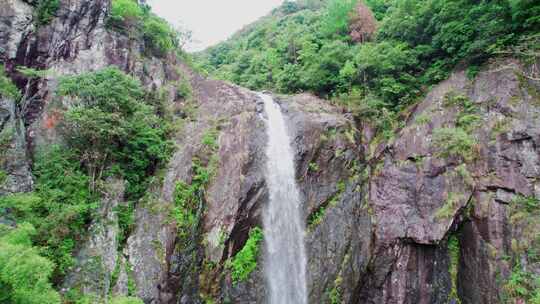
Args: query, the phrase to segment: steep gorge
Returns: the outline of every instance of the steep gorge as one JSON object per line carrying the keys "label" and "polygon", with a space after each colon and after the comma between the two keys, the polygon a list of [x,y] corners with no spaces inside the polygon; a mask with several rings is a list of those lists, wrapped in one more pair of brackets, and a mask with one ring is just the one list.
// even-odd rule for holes
{"label": "steep gorge", "polygon": [[[535,253],[540,245],[539,206],[533,202],[540,199],[540,81],[526,76],[538,74],[538,62],[525,64],[511,57],[485,66],[473,80],[460,69],[431,89],[425,98],[399,116],[404,123],[389,140],[379,140],[369,122],[356,121],[348,112],[310,94],[272,95],[284,113],[292,141],[296,176],[306,230],[308,303],[450,303],[506,303],[500,296],[517,260],[528,273],[540,276],[540,260]],[[30,101],[22,104],[2,93],[0,112],[2,170],[7,176],[0,186],[0,196],[33,191],[32,164],[36,150],[54,144],[62,144],[64,139],[57,128],[70,101],[54,95],[61,76],[94,71],[113,65],[140,80],[146,90],[162,90],[181,126],[172,138],[176,150],[162,170],[158,170],[144,197],[135,204],[134,223],[126,242],[119,241],[120,227],[116,206],[125,205],[125,181],[110,176],[101,194],[100,206],[89,226],[85,241],[77,245],[76,264],[57,287],[63,293],[71,289],[96,297],[94,302],[105,301],[109,294],[137,296],[146,303],[264,303],[266,296],[261,250],[253,272],[235,274],[235,258],[248,244],[263,245],[249,233],[262,226],[263,213],[269,197],[265,173],[267,136],[263,118],[264,104],[256,93],[238,86],[199,75],[177,56],[158,57],[145,54],[141,42],[105,27],[110,5],[107,0],[61,0],[57,15],[48,25],[36,26],[31,1],[9,0],[0,3],[0,61],[4,63],[11,79]],[[196,220],[185,230],[170,213],[177,208],[184,185],[196,185],[202,169],[211,172],[190,212]],[[441,129],[464,133],[474,139],[465,154],[452,150],[454,136],[440,137]],[[51,71],[37,81],[31,81],[15,69],[19,66]],[[175,93],[178,80],[188,79],[194,95],[190,100]],[[9,210],[0,209],[0,223],[15,226]],[[474,115],[474,123],[463,124],[464,115]]]}

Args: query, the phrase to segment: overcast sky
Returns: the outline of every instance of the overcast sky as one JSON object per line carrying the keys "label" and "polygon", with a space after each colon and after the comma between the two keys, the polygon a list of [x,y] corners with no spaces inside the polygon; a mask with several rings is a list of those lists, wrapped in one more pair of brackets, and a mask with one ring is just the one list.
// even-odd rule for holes
{"label": "overcast sky", "polygon": [[177,26],[189,29],[193,32],[194,42],[186,48],[190,51],[198,51],[215,44],[226,39],[244,26],[267,14],[274,8],[281,4],[284,0],[147,0],[147,3],[151,5],[155,13]]}

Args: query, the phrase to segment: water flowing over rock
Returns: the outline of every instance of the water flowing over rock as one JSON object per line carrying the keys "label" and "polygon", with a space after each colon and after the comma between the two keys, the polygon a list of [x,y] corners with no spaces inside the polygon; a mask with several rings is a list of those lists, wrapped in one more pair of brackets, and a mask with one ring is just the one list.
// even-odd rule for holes
{"label": "water flowing over rock", "polygon": [[285,121],[279,106],[270,95],[260,94],[259,96],[263,99],[267,118],[266,123],[268,138],[266,153],[267,158],[266,173],[267,184],[269,193],[269,200],[263,214],[264,238],[266,249],[264,272],[268,287],[269,304],[302,304],[307,303],[306,263],[306,257],[304,241],[304,224],[301,217],[301,206],[299,192],[296,185],[294,160]]}

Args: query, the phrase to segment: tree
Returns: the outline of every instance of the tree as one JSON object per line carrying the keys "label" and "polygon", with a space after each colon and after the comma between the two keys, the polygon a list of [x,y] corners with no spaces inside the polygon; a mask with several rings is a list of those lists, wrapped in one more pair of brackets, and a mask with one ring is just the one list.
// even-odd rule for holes
{"label": "tree", "polygon": [[329,36],[336,35],[343,35],[348,33],[349,28],[349,24],[355,7],[358,0],[330,0],[327,5],[326,11],[324,16],[321,22],[321,31],[324,35]]}
{"label": "tree", "polygon": [[155,169],[158,163],[167,159],[173,145],[166,139],[168,128],[167,122],[156,115],[155,110],[150,101],[145,100],[146,96],[139,82],[132,77],[125,74],[114,66],[99,71],[68,77],[61,79],[58,90],[59,96],[70,97],[75,104],[65,114],[65,118],[61,125],[61,130],[65,137],[70,148],[74,149],[80,156],[82,162],[88,171],[91,189],[95,188],[95,182],[101,178],[104,171],[111,163],[118,163],[129,183],[127,187],[128,196],[134,192],[140,193],[145,187],[139,183]]}

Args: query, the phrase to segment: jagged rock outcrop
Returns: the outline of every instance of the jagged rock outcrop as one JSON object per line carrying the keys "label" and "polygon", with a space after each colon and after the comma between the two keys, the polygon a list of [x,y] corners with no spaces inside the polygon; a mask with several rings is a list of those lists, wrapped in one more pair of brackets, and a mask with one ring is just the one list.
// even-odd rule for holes
{"label": "jagged rock outcrop", "polygon": [[[373,256],[360,293],[361,303],[446,303],[450,289],[456,288],[462,303],[501,303],[501,286],[511,270],[511,260],[520,261],[522,267],[538,269],[538,261],[528,256],[524,250],[511,245],[518,240],[528,248],[537,240],[540,227],[536,224],[523,224],[535,233],[524,235],[519,223],[511,214],[525,208],[517,204],[516,197],[538,196],[538,129],[539,123],[538,82],[523,76],[531,72],[512,59],[489,66],[474,79],[469,80],[463,71],[452,74],[450,78],[432,89],[425,99],[410,112],[405,126],[390,144],[378,146],[369,182],[370,186],[369,204],[373,211],[375,223]],[[469,152],[473,154],[472,159],[467,160],[457,155],[440,156],[445,144],[435,142],[433,134],[442,128],[463,128],[463,106],[464,102],[476,121],[468,131],[474,141]],[[452,286],[447,244],[450,235],[459,237],[459,264],[452,266],[457,268],[457,286]],[[536,215],[523,213],[525,218]]]}
{"label": "jagged rock outcrop", "polygon": [[[379,143],[365,121],[358,124],[343,110],[311,95],[275,96],[287,118],[296,156],[296,170],[307,228],[306,239],[310,303],[447,303],[457,294],[463,303],[502,303],[500,292],[514,260],[530,271],[540,274],[540,261],[526,251],[539,246],[539,223],[517,200],[529,197],[540,198],[540,141],[540,83],[526,75],[539,72],[510,59],[490,65],[472,81],[460,70],[431,90],[427,97],[402,116],[404,125],[389,142]],[[265,298],[264,278],[260,266],[244,281],[234,282],[228,262],[243,248],[253,227],[261,225],[261,207],[268,202],[264,173],[266,135],[261,102],[255,93],[231,84],[202,78],[175,57],[157,58],[144,55],[140,42],[105,28],[109,0],[61,1],[57,16],[48,25],[35,27],[33,7],[25,1],[9,0],[0,3],[0,59],[25,97],[20,105],[9,99],[0,100],[0,144],[4,157],[0,168],[8,174],[0,189],[0,195],[32,191],[31,159],[34,152],[44,146],[63,141],[55,128],[62,118],[59,108],[69,106],[69,100],[60,100],[53,94],[60,76],[93,71],[113,64],[140,79],[147,90],[163,90],[176,118],[184,122],[175,136],[176,150],[166,167],[158,173],[143,199],[136,203],[134,227],[123,249],[118,247],[115,205],[123,203],[123,181],[112,181],[85,243],[79,245],[76,266],[63,283],[66,288],[80,286],[81,291],[106,297],[109,293],[122,294],[133,292],[147,303],[263,303]],[[197,222],[187,230],[179,226],[174,217],[178,184],[191,184],[202,166],[211,173],[209,181],[198,192],[200,202],[192,211]],[[466,156],[450,151],[435,136],[440,129],[455,130],[462,129],[472,144],[465,147]],[[15,70],[18,65],[49,70],[41,81],[31,81]],[[174,85],[183,76],[194,87],[192,100],[176,97]],[[450,238],[458,240],[457,261],[449,245]],[[4,148],[3,135],[11,134]]]}

